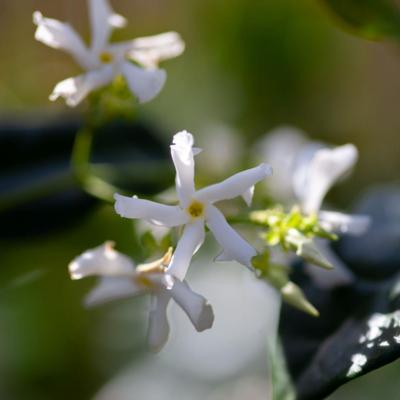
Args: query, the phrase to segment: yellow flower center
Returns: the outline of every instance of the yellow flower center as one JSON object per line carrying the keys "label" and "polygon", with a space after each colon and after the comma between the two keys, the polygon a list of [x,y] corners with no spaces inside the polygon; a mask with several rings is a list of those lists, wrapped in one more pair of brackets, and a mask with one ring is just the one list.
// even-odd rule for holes
{"label": "yellow flower center", "polygon": [[187,211],[192,218],[198,218],[204,215],[204,204],[200,202],[195,200],[188,206]]}
{"label": "yellow flower center", "polygon": [[105,52],[107,51],[100,53],[99,58],[100,61],[104,64],[108,64],[112,62],[114,58],[112,54],[109,52]]}
{"label": "yellow flower center", "polygon": [[153,281],[149,278],[143,274],[140,274],[135,277],[135,279],[136,283],[140,286],[150,289],[154,289],[155,287],[155,285]]}

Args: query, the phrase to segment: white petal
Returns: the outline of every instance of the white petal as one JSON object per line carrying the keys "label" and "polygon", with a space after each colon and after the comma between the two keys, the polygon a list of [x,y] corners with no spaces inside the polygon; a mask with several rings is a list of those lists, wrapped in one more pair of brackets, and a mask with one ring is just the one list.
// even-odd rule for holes
{"label": "white petal", "polygon": [[185,44],[179,34],[175,32],[167,32],[162,34],[146,37],[138,38],[126,44],[129,48],[127,56],[131,58],[142,66],[150,68],[158,66],[161,61],[177,57],[182,54],[185,48]]}
{"label": "white petal", "polygon": [[172,145],[170,146],[171,154],[176,170],[176,190],[182,207],[188,206],[195,192],[194,177],[194,171],[195,165],[194,161],[195,149],[198,155],[199,150],[193,148],[194,140],[192,135],[185,130],[174,135]]}
{"label": "white petal", "polygon": [[318,212],[326,194],[336,181],[345,175],[354,165],[358,158],[358,152],[356,147],[352,143],[332,149],[321,149],[316,152],[309,166],[306,182],[306,187],[304,193],[304,197],[301,199],[304,212],[309,213]]}
{"label": "white petal", "polygon": [[364,215],[352,215],[344,214],[339,212],[327,211],[320,211],[319,215],[318,215],[321,226],[325,229],[330,232],[336,232],[344,234],[354,235],[356,236],[364,234],[368,229],[370,225],[371,221],[371,217]]}
{"label": "white petal", "polygon": [[173,206],[165,205],[135,197],[128,197],[117,194],[115,194],[115,211],[121,216],[125,218],[138,219],[144,219],[157,225],[160,225],[168,227],[173,227],[182,225],[188,222],[190,216],[177,206]]}
{"label": "white petal", "polygon": [[37,11],[33,15],[33,22],[38,27],[35,33],[35,39],[53,48],[63,50],[71,54],[80,65],[85,69],[90,67],[90,57],[86,48],[81,38],[69,24],[61,22],[57,20],[43,17],[43,15]]}
{"label": "white petal", "polygon": [[186,225],[182,235],[178,242],[178,243],[171,262],[167,270],[168,273],[180,280],[184,279],[191,261],[192,257],[202,244],[203,244],[205,235],[204,224],[204,220],[199,219],[194,222]]}
{"label": "white petal", "polygon": [[295,194],[296,198],[300,200],[307,197],[308,191],[308,186],[307,186],[309,174],[310,166],[311,165],[315,155],[318,151],[322,149],[326,149],[326,145],[324,143],[315,141],[310,141],[312,142],[303,143],[303,145],[299,144],[299,148],[293,158],[290,169],[291,179],[290,183]]}
{"label": "white petal", "polygon": [[272,174],[272,168],[266,164],[261,164],[260,166],[240,172],[223,181],[220,183],[209,186],[200,190],[196,194],[196,198],[201,201],[214,203],[222,200],[231,199],[239,196],[243,196],[247,202],[251,202],[252,196],[252,189],[255,184]]}
{"label": "white petal", "polygon": [[243,198],[249,208],[251,206],[252,202],[254,196],[255,186],[253,186],[250,188],[242,194],[242,198]]}
{"label": "white petal", "polygon": [[157,96],[165,84],[166,78],[166,72],[161,69],[144,69],[129,62],[123,62],[121,65],[121,71],[127,81],[129,87],[133,94],[136,96],[140,103],[148,102]]}
{"label": "white petal", "polygon": [[90,250],[86,251],[72,261],[69,265],[69,271],[71,278],[76,280],[92,275],[121,276],[131,275],[134,273],[135,267],[132,260],[118,251],[114,250],[112,241]]}
{"label": "white petal", "polygon": [[265,134],[256,142],[252,148],[252,154],[255,154],[258,160],[267,162],[274,168],[274,174],[265,182],[265,186],[271,194],[274,200],[287,202],[292,200],[293,196],[292,177],[294,164],[302,147],[306,141],[306,134],[295,127],[282,125],[275,128]]}
{"label": "white petal", "polygon": [[105,48],[113,28],[123,28],[127,23],[125,18],[117,14],[115,14],[107,0],[89,0],[89,13],[92,30],[92,43],[91,48],[93,52],[98,52]]}
{"label": "white petal", "polygon": [[207,225],[214,235],[217,241],[223,249],[224,258],[234,260],[246,266],[253,271],[253,269],[251,262],[252,258],[257,255],[256,250],[246,241],[229,225],[224,216],[216,207],[210,205],[207,210]]}
{"label": "white petal", "polygon": [[85,298],[84,302],[87,307],[91,307],[106,303],[111,301],[123,299],[139,295],[144,293],[144,290],[135,284],[133,280],[128,277],[102,277],[99,283]]}
{"label": "white petal", "polygon": [[234,261],[232,257],[224,251],[223,251],[215,257],[214,261],[217,262],[225,262]]}
{"label": "white petal", "polygon": [[67,106],[73,107],[77,106],[90,92],[106,85],[110,83],[115,75],[111,66],[106,66],[92,71],[91,71],[77,77],[67,79],[57,84],[49,98],[54,101],[61,97],[65,98]]}
{"label": "white petal", "polygon": [[150,312],[149,318],[148,337],[148,344],[151,351],[156,352],[160,351],[167,341],[168,339],[170,329],[167,316],[167,309],[171,296],[168,292],[163,292],[153,297],[152,302],[152,308]]}
{"label": "white petal", "polygon": [[204,297],[192,291],[186,282],[181,282],[177,279],[171,291],[171,293],[173,298],[187,314],[197,331],[201,332],[212,327],[214,319],[214,314],[211,306]]}

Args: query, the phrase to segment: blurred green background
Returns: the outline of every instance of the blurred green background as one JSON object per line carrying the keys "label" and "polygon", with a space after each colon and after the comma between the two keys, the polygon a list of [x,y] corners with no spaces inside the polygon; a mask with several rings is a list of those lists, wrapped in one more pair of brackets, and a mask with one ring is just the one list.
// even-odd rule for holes
{"label": "blurred green background", "polygon": [[[113,39],[122,40],[176,29],[188,44],[184,55],[167,63],[168,80],[165,88],[153,102],[139,107],[138,115],[157,127],[167,140],[177,131],[184,129],[193,132],[204,149],[216,126],[236,133],[249,145],[274,127],[282,124],[298,126],[312,138],[337,144],[352,142],[359,148],[361,157],[352,179],[337,188],[330,198],[346,210],[364,188],[372,184],[398,180],[400,167],[400,117],[400,46],[394,43],[365,41],[347,32],[317,0],[267,0],[250,2],[246,0],[112,0],[113,8],[128,19],[129,27],[114,33]],[[145,353],[145,302],[136,300],[91,311],[84,310],[80,301],[94,282],[70,282],[67,272],[67,263],[85,249],[96,246],[109,239],[116,240],[119,249],[135,256],[140,253],[131,222],[117,218],[111,207],[103,206],[65,232],[29,239],[0,242],[0,398],[5,400],[90,399],[109,381],[130,365],[136,367],[159,362]],[[47,96],[58,81],[79,73],[79,69],[66,54],[51,49],[33,40],[32,12],[39,9],[44,15],[68,21],[88,39],[89,31],[85,0],[0,0],[0,110],[4,118],[38,115],[42,118],[56,118],[67,110],[63,102],[50,103]],[[268,395],[266,366],[255,362],[242,389],[232,390],[233,373],[211,381],[192,378],[194,384],[161,394],[146,392],[147,399],[177,398],[230,399],[265,399]],[[396,379],[400,366],[398,362],[341,388],[331,399],[376,399],[375,387],[384,385],[388,399],[395,399],[398,387]],[[144,399],[133,385],[132,392],[98,395],[97,399]],[[152,371],[147,384],[157,386],[160,373]],[[24,221],[17,221],[22,231]]]}

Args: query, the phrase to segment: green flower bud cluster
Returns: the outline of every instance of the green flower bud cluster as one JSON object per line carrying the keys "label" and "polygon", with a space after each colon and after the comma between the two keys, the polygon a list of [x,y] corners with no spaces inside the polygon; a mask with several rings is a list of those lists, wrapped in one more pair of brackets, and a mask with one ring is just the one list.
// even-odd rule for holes
{"label": "green flower bud cluster", "polygon": [[255,211],[250,214],[250,221],[262,227],[266,228],[266,231],[262,232],[261,236],[268,246],[280,246],[286,252],[293,252],[307,261],[326,269],[334,268],[318,250],[314,242],[315,239],[320,238],[331,240],[337,240],[337,235],[324,230],[319,223],[316,215],[303,215],[298,207],[293,207],[287,214],[282,207],[278,207],[270,209]]}

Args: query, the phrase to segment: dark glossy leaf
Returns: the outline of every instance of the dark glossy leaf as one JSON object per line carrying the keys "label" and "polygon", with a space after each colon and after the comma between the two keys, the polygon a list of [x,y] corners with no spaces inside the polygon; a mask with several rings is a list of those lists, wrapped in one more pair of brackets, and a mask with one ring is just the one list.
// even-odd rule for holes
{"label": "dark glossy leaf", "polygon": [[358,34],[370,39],[376,39],[388,37],[400,39],[400,4],[395,0],[322,0],[326,5]]}
{"label": "dark glossy leaf", "polygon": [[295,272],[292,278],[304,291],[307,297],[320,311],[320,319],[314,319],[284,306],[281,315],[280,330],[290,372],[295,382],[300,400],[321,399],[348,381],[393,361],[400,357],[400,238],[399,226],[400,220],[400,188],[395,184],[371,189],[356,207],[356,212],[370,215],[372,219],[372,226],[366,235],[358,237],[344,237],[336,247],[337,253],[352,271],[357,279],[350,285],[325,289],[319,288],[301,265],[295,265]]}
{"label": "dark glossy leaf", "polygon": [[286,307],[283,308],[280,329],[290,370],[295,382],[299,400],[322,399],[344,383],[393,361],[400,357],[400,296],[393,296],[393,289],[398,280],[382,282],[376,285],[361,283],[352,286],[339,288],[329,291],[316,288],[309,278],[303,275],[300,279],[309,298],[319,309],[321,313],[320,319],[314,320]]}

